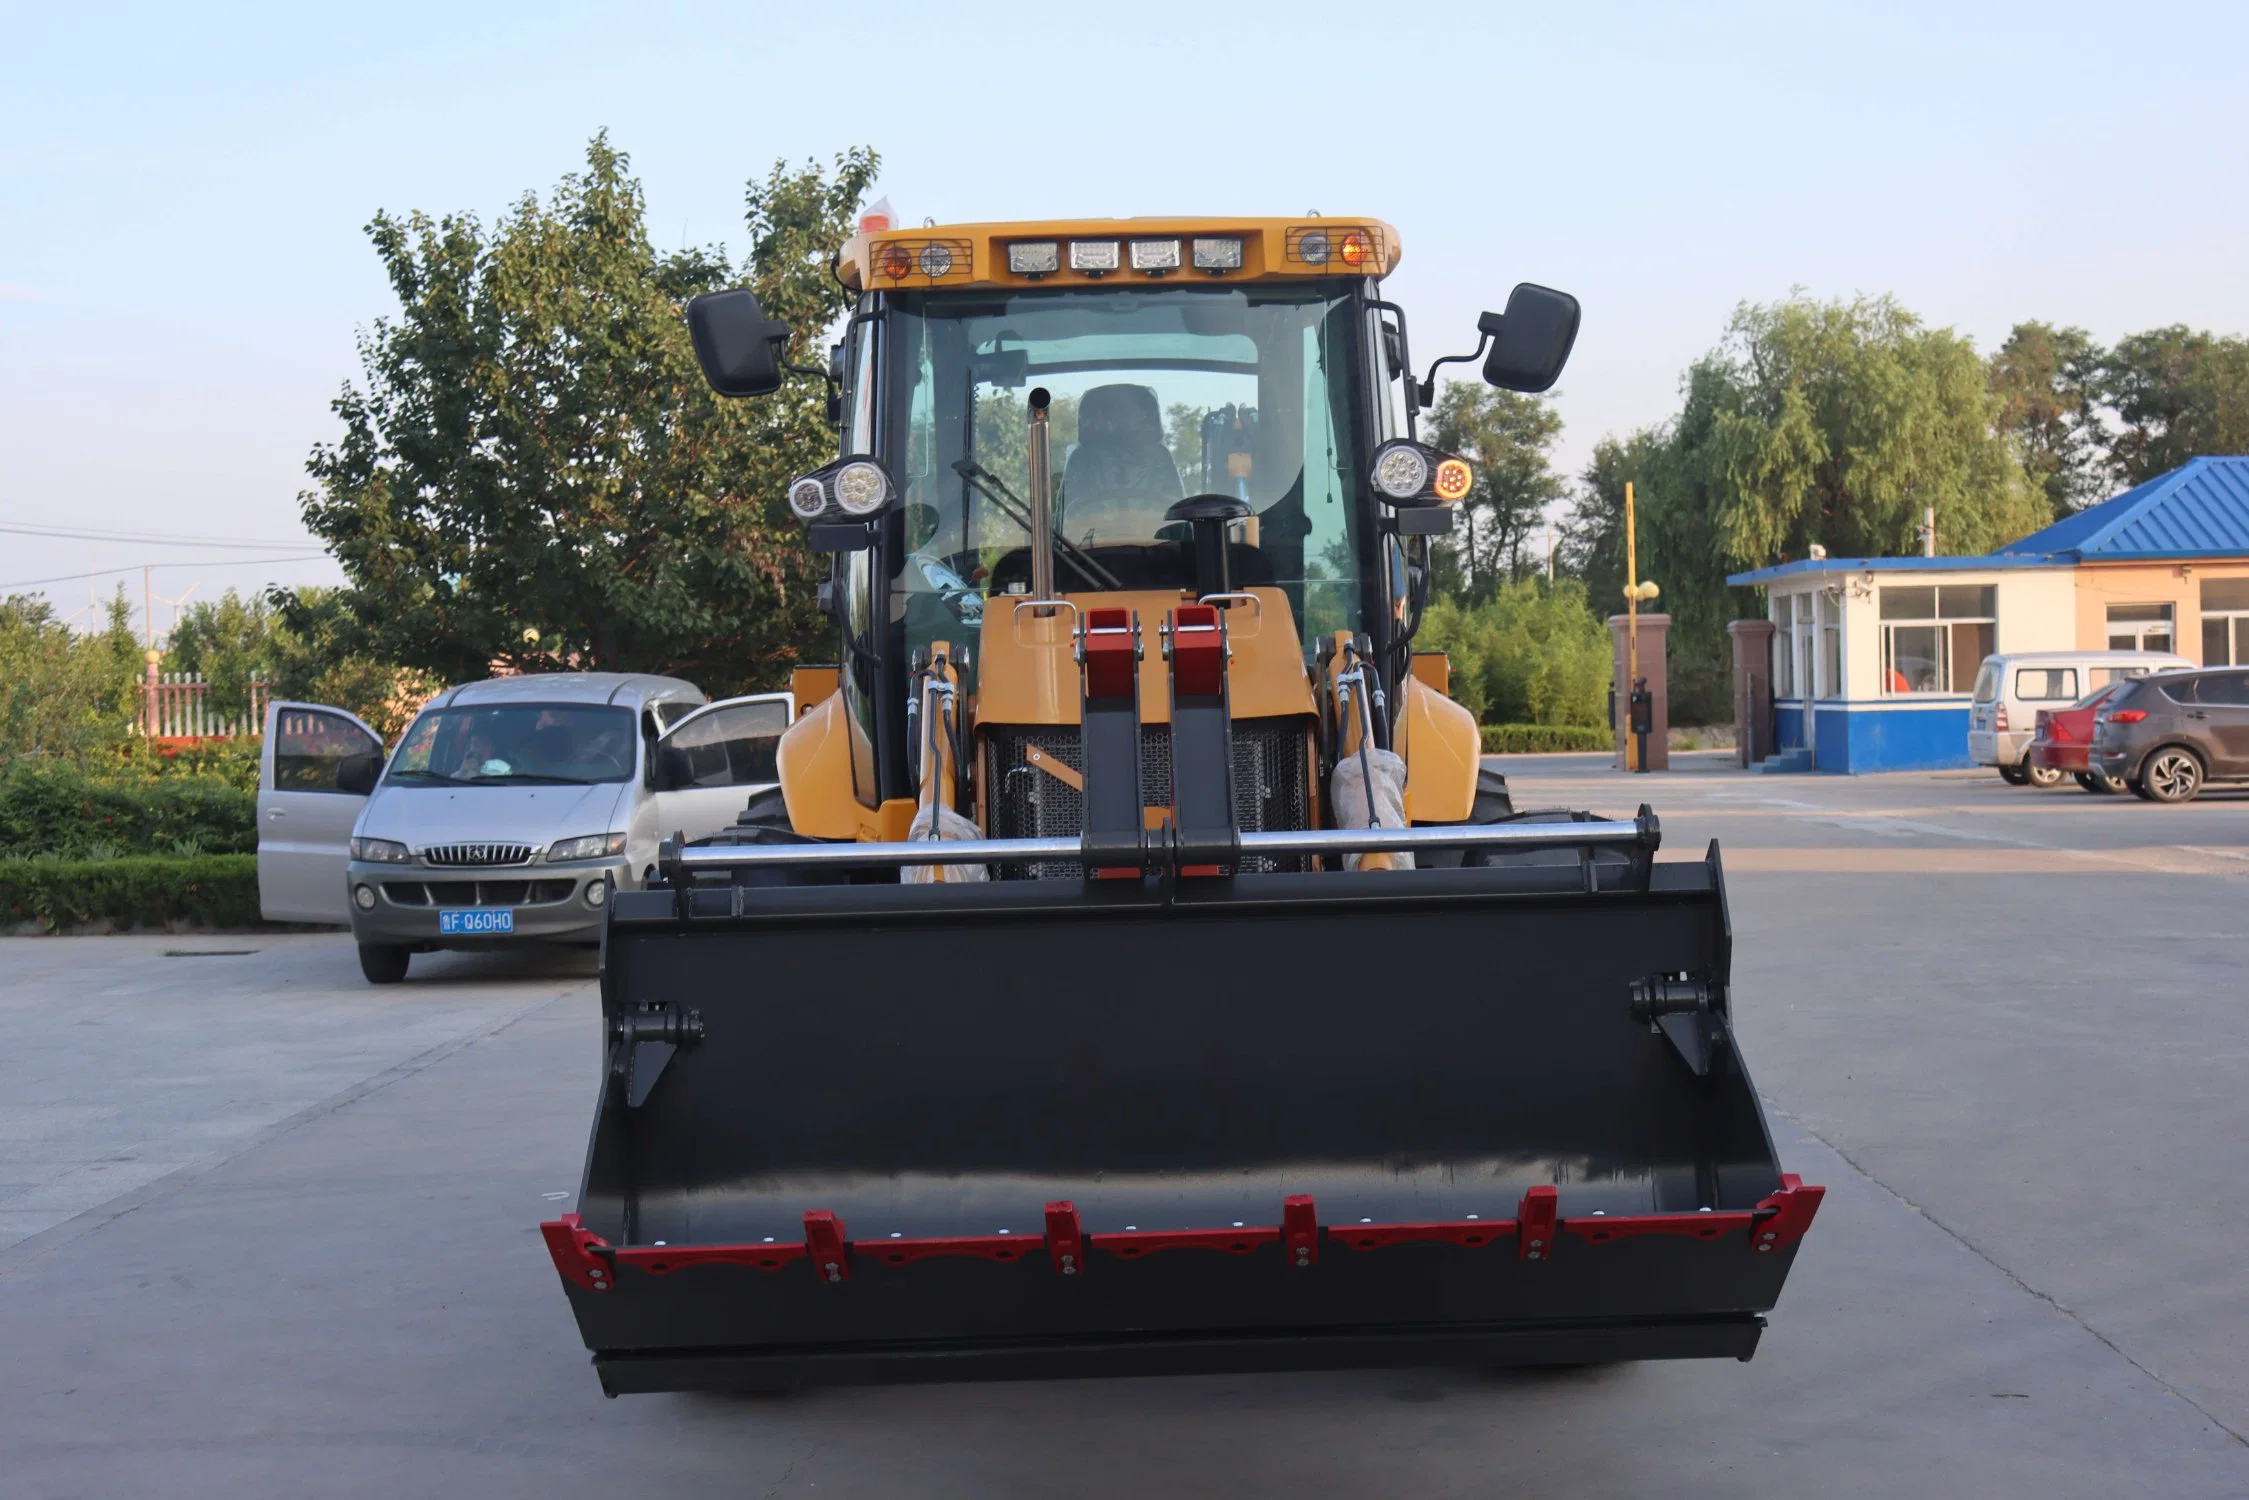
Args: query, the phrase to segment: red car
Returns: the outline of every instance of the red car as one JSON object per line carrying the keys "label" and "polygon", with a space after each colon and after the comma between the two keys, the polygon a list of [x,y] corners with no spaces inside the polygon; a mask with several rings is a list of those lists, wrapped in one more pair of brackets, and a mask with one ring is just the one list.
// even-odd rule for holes
{"label": "red car", "polygon": [[2103,776],[2091,768],[2088,757],[2095,716],[2101,704],[2133,680],[2121,677],[2063,709],[2037,711],[2035,722],[2035,737],[2025,756],[2028,765],[2057,773],[2070,773],[2087,792],[2110,794],[2126,790],[2121,778]]}

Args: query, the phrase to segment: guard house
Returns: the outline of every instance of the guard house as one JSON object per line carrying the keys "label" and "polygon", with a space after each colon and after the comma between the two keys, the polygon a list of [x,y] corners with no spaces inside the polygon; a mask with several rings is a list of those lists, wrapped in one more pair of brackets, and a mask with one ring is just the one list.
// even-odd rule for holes
{"label": "guard house", "polygon": [[1765,588],[1772,625],[1771,689],[1775,745],[1802,768],[1855,773],[1964,767],[1971,689],[1984,656],[1997,652],[2118,649],[2170,650],[2208,666],[2249,662],[2249,457],[2203,457],[1982,557],[1812,558],[1729,576],[1729,584]]}

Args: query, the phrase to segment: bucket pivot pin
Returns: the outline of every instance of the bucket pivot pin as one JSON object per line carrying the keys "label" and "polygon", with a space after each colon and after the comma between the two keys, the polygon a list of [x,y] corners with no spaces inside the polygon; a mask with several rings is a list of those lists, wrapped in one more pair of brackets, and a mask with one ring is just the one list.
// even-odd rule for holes
{"label": "bucket pivot pin", "polygon": [[1695,1075],[1705,1078],[1729,1035],[1723,988],[1707,979],[1684,973],[1667,973],[1630,982],[1630,1012],[1634,1021],[1666,1036]]}
{"label": "bucket pivot pin", "polygon": [[691,1047],[702,1039],[704,1030],[700,1011],[666,1003],[629,1011],[617,1017],[612,1024],[611,1072],[624,1087],[627,1107],[640,1108],[673,1056],[681,1047]]}

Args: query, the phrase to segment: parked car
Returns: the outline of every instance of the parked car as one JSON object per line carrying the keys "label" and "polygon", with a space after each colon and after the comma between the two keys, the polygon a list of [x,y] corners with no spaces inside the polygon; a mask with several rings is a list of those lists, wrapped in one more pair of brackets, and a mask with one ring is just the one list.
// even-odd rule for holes
{"label": "parked car", "polygon": [[660,839],[678,831],[704,838],[732,824],[754,794],[777,786],[777,741],[794,717],[790,693],[764,694],[711,703],[689,682],[658,676],[583,673],[505,677],[450,688],[421,710],[386,760],[379,738],[364,722],[338,707],[280,701],[268,706],[258,802],[260,903],[268,920],[349,924],[370,983],[402,980],[413,954],[441,948],[481,948],[529,940],[596,941],[609,891],[646,883]]}
{"label": "parked car", "polygon": [[2123,792],[2127,788],[2121,779],[2100,775],[2091,769],[2089,757],[2096,710],[2123,689],[2130,679],[2117,678],[2065,708],[2036,712],[2034,738],[2025,759],[2035,776],[2041,771],[2073,776],[2085,791],[2104,794]]}
{"label": "parked car", "polygon": [[2120,778],[2141,798],[2166,803],[2187,802],[2212,782],[2249,780],[2249,669],[2219,668],[2150,676],[2129,684],[2098,710],[2090,759],[2095,772]]}
{"label": "parked car", "polygon": [[2114,680],[2194,666],[2186,659],[2170,653],[2139,651],[2069,651],[1995,654],[1984,659],[1973,688],[1968,745],[1969,756],[1975,764],[1993,766],[2010,785],[2058,786],[2064,772],[2031,764],[2027,753],[2035,735],[2036,711],[2065,707]]}

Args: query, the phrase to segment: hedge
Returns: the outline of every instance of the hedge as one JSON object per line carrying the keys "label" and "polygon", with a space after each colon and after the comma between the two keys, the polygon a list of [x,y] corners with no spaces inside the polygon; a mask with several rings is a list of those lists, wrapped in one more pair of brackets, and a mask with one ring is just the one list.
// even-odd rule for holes
{"label": "hedge", "polygon": [[105,922],[121,928],[165,926],[178,923],[214,927],[249,927],[261,923],[255,854],[223,854],[191,857],[125,857],[97,860],[28,859],[0,861],[0,924],[10,928],[30,921],[49,932]]}
{"label": "hedge", "polygon": [[1487,754],[1511,754],[1607,751],[1613,748],[1612,732],[1602,727],[1521,724],[1481,725],[1483,752]]}
{"label": "hedge", "polygon": [[69,764],[20,760],[0,775],[0,857],[179,856],[255,852],[255,791],[218,776],[172,774],[115,779],[90,775]]}

